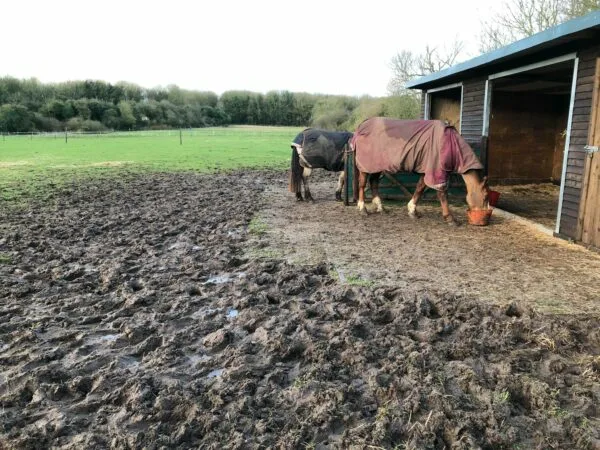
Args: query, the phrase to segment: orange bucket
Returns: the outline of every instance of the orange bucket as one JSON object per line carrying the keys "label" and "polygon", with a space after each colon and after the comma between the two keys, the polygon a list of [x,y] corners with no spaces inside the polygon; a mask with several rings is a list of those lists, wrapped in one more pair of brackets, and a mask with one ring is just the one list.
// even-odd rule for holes
{"label": "orange bucket", "polygon": [[467,210],[468,224],[476,226],[484,226],[488,225],[493,210],[491,209],[483,210],[478,209],[476,210]]}
{"label": "orange bucket", "polygon": [[489,205],[494,207],[496,206],[500,196],[500,193],[496,191],[490,190],[488,193],[488,199]]}

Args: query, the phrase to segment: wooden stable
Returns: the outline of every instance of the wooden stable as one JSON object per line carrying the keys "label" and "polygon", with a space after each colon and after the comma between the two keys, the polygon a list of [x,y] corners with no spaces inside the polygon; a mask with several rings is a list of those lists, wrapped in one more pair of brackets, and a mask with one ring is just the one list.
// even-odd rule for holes
{"label": "wooden stable", "polygon": [[553,183],[561,187],[556,209],[555,235],[600,248],[600,155],[597,151],[600,141],[599,79],[600,75],[600,11],[568,22],[484,55],[408,83],[408,88],[422,90],[422,117],[428,119],[443,119],[455,124],[465,139],[479,155],[491,182],[500,184]]}

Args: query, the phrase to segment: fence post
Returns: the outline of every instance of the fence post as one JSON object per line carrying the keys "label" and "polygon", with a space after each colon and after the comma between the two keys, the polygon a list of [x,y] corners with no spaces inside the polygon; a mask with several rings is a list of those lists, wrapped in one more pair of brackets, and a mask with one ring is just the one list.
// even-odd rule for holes
{"label": "fence post", "polygon": [[65,127],[65,143],[69,142],[68,141],[67,127],[66,129]]}
{"label": "fence post", "polygon": [[179,131],[180,139],[180,145],[182,145],[182,130],[180,127]]}

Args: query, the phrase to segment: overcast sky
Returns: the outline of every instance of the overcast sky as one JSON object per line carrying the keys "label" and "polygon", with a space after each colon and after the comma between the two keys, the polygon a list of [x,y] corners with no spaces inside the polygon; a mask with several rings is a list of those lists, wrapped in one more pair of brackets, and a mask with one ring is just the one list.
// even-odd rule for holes
{"label": "overcast sky", "polygon": [[427,43],[441,47],[457,38],[467,43],[467,55],[476,56],[480,18],[490,14],[491,0],[366,1],[362,2],[315,0],[291,2],[284,0],[211,1],[55,0],[1,0],[0,53],[0,74],[24,78],[35,77],[45,82],[79,79],[99,79],[111,82],[128,81],[147,87],[174,83],[183,88],[214,91],[219,94],[226,90],[243,89],[259,92],[274,90],[353,95],[384,95],[391,75],[389,61],[401,49],[420,51]]}

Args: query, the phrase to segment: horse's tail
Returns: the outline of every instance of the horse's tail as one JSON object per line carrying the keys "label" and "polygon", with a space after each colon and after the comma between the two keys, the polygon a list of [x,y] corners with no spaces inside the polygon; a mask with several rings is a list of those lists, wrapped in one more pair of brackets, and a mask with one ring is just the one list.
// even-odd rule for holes
{"label": "horse's tail", "polygon": [[301,187],[303,169],[300,164],[300,160],[298,152],[296,148],[292,145],[291,168],[289,188],[290,192],[295,193],[300,191]]}
{"label": "horse's tail", "polygon": [[357,149],[355,143],[353,146],[352,158],[353,166],[353,174],[352,178],[353,186],[352,185],[353,193],[353,200],[356,201],[358,200],[359,178],[359,171],[356,159]]}

